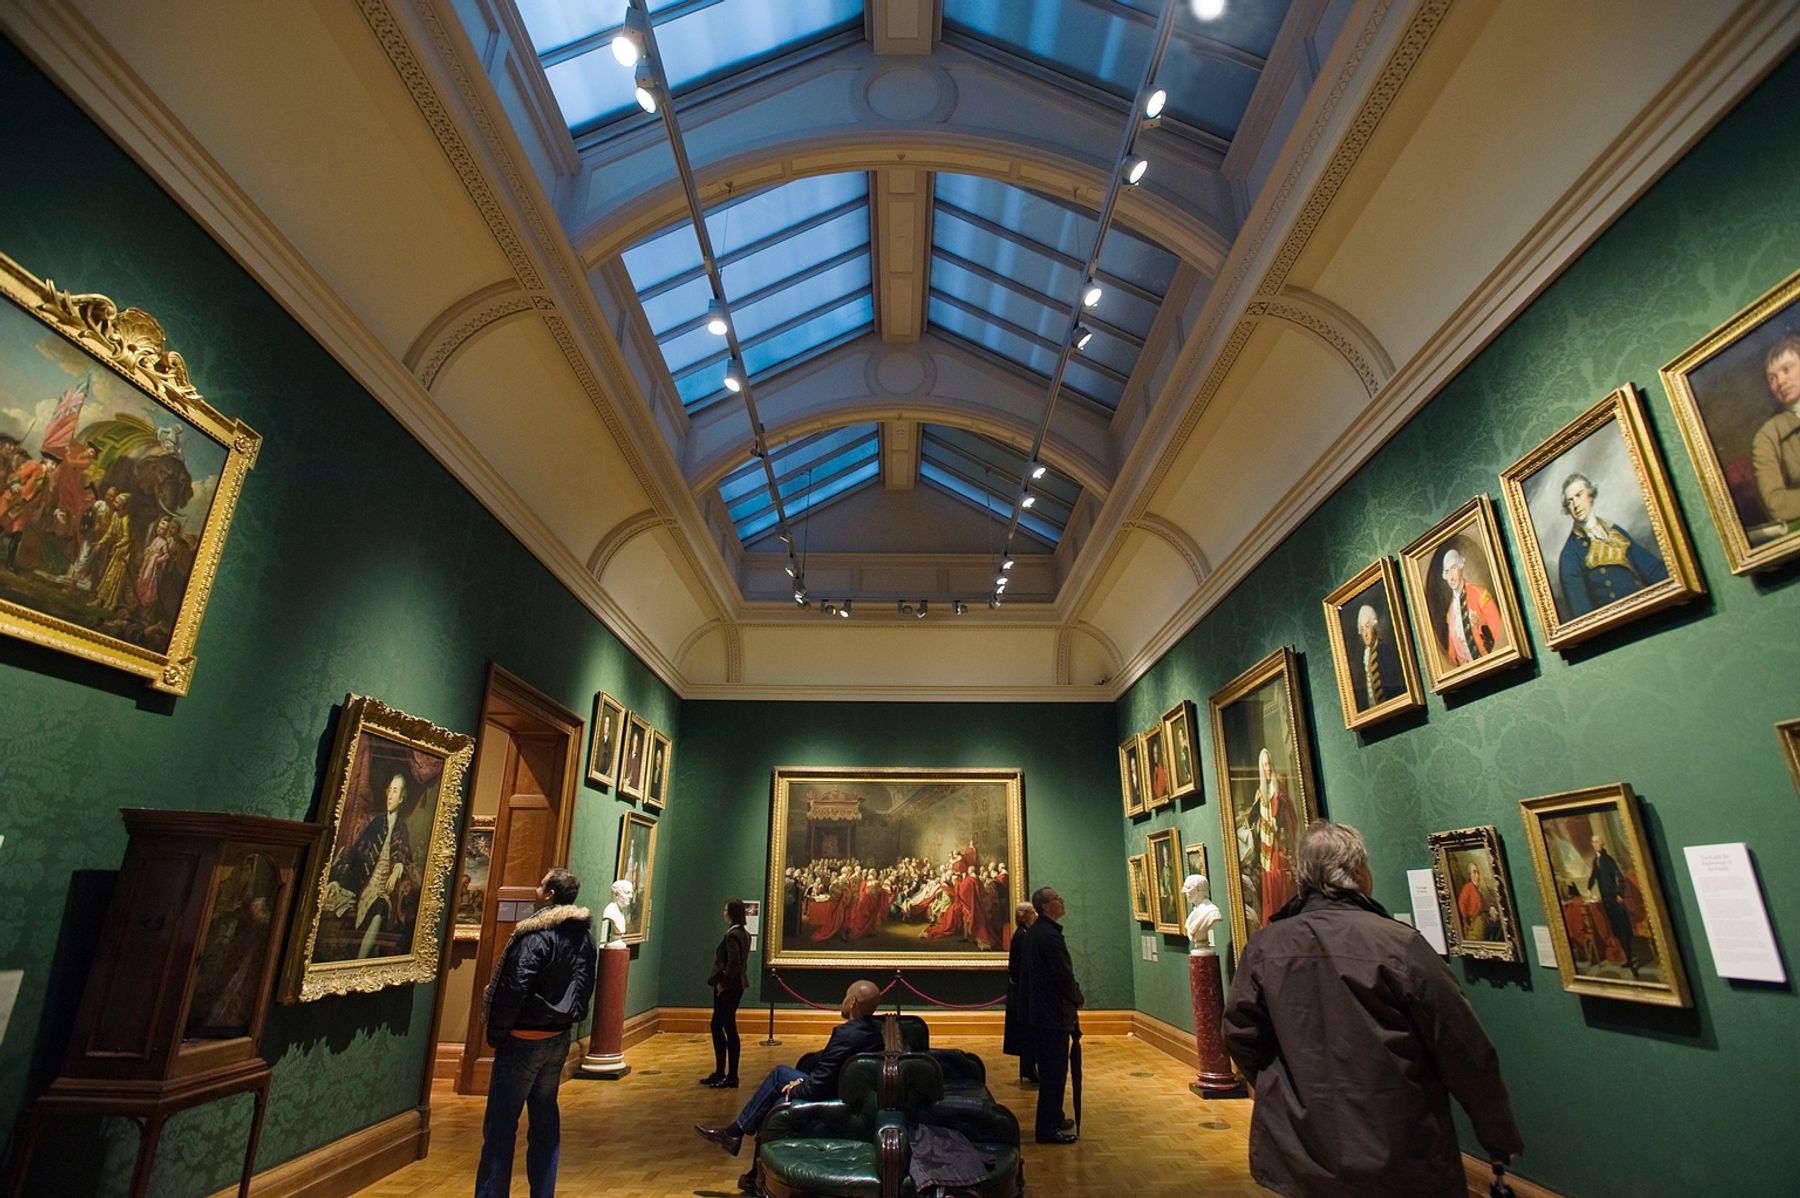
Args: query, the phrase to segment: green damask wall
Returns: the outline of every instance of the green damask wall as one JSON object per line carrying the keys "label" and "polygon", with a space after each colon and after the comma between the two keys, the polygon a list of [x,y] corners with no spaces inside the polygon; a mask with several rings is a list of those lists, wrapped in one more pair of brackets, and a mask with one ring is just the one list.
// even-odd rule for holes
{"label": "green damask wall", "polygon": [[[1527,797],[1622,780],[1638,791],[1696,1001],[1688,1012],[1564,994],[1553,969],[1452,964],[1499,1049],[1527,1147],[1520,1173],[1572,1198],[1699,1192],[1766,1194],[1790,1192],[1787,1144],[1800,1120],[1800,1011],[1792,987],[1723,982],[1713,972],[1681,846],[1748,841],[1778,935],[1790,947],[1800,916],[1800,809],[1771,725],[1800,714],[1800,571],[1756,580],[1731,576],[1656,370],[1800,263],[1800,144],[1790,134],[1800,103],[1800,62],[1789,61],[1679,163],[1357,474],[1201,622],[1118,705],[1118,733],[1145,726],[1181,696],[1200,705],[1206,801],[1126,828],[1127,852],[1141,851],[1144,833],[1173,824],[1205,843],[1215,872],[1223,867],[1206,698],[1279,644],[1300,653],[1325,813],[1362,829],[1372,852],[1378,899],[1407,911],[1404,870],[1429,866],[1427,832],[1485,823],[1499,827],[1522,922],[1545,924],[1517,802]],[[1623,381],[1639,385],[1701,560],[1709,595],[1566,656],[1544,650],[1541,628],[1527,611],[1536,663],[1448,701],[1432,695],[1423,719],[1401,718],[1365,737],[1343,730],[1319,599],[1375,557],[1398,549],[1479,490],[1499,498],[1498,472]],[[1193,1026],[1179,943],[1154,964],[1133,961],[1138,1007],[1173,1024]],[[1502,518],[1518,584],[1514,529]]]}
{"label": "green damask wall", "polygon": [[[600,686],[680,738],[675,698],[136,166],[6,42],[0,48],[0,181],[0,250],[67,289],[99,292],[157,315],[209,401],[263,433],[265,450],[247,483],[198,644],[199,673],[189,696],[169,701],[126,677],[8,639],[0,640],[0,806],[0,970],[23,969],[23,990],[0,1050],[0,1125],[10,1137],[19,1106],[54,1073],[124,839],[120,806],[231,810],[302,820],[313,812],[336,712],[347,690],[370,694],[452,729],[475,731],[487,662],[494,659],[585,717]],[[433,987],[419,986],[272,1009],[265,1047],[277,1070],[259,1163],[265,1168],[415,1105],[429,1040]],[[247,1097],[176,1116],[165,1139],[154,1192],[190,1198],[227,1184],[250,1117]],[[34,1193],[122,1193],[136,1133],[116,1119],[103,1125],[70,1123],[40,1153]],[[584,785],[578,800],[571,865],[594,880],[611,878],[621,803]],[[652,1005],[660,939],[654,936],[637,963],[629,1008]]]}
{"label": "green damask wall", "polygon": [[[720,908],[727,897],[765,898],[772,776],[777,765],[833,765],[1021,768],[1029,886],[1053,885],[1068,899],[1067,933],[1072,956],[1091,1008],[1130,1008],[1132,995],[1127,946],[1113,932],[1129,914],[1123,874],[1106,854],[1092,851],[1112,837],[1117,785],[1110,744],[1112,712],[1106,705],[726,702],[684,702],[671,782],[680,790],[665,816],[658,846],[656,916],[665,944],[682,946],[665,959],[658,1000],[664,1006],[710,1006],[706,980],[722,925]],[[1004,992],[1002,974],[908,971],[908,977],[925,993],[949,1002],[981,1002]],[[781,975],[796,991],[815,1002],[838,1003],[853,973],[808,970]],[[762,973],[744,1001],[798,1006]],[[886,985],[892,974],[858,970]],[[762,943],[752,964],[761,968]]]}

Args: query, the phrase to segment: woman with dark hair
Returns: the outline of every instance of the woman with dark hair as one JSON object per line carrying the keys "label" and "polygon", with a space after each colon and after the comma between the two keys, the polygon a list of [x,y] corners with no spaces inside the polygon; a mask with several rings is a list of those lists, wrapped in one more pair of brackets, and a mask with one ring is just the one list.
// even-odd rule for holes
{"label": "woman with dark hair", "polygon": [[713,1088],[737,1088],[740,1051],[740,1039],[736,1024],[736,1013],[747,984],[746,966],[750,948],[750,940],[746,928],[746,905],[741,899],[728,900],[723,910],[723,917],[730,926],[715,951],[714,967],[708,981],[714,992],[711,1032],[716,1065],[712,1074],[702,1079],[700,1083]]}
{"label": "woman with dark hair", "polygon": [[1010,939],[1007,995],[1005,1005],[1003,1053],[1019,1057],[1019,1081],[1023,1084],[1035,1084],[1039,1081],[1036,1060],[1032,1047],[1029,1027],[1025,1025],[1021,1008],[1022,997],[1020,992],[1022,956],[1025,946],[1024,933],[1037,918],[1036,909],[1030,902],[1016,904],[1015,913],[1015,929]]}

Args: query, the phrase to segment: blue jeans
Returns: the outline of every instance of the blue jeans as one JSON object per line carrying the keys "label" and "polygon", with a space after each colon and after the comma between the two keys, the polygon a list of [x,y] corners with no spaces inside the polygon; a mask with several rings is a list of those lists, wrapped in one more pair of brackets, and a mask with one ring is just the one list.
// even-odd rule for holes
{"label": "blue jeans", "polygon": [[509,1198],[517,1127],[521,1108],[529,1105],[527,1168],[531,1198],[553,1198],[559,1157],[560,1117],[557,1100],[561,1069],[570,1043],[568,1032],[543,1040],[506,1039],[495,1051],[483,1128],[483,1143],[475,1185],[475,1198]]}
{"label": "blue jeans", "polygon": [[736,1125],[744,1135],[756,1135],[763,1121],[772,1109],[786,1101],[781,1089],[795,1079],[803,1078],[808,1075],[793,1067],[786,1065],[776,1065],[765,1077],[737,1117]]}

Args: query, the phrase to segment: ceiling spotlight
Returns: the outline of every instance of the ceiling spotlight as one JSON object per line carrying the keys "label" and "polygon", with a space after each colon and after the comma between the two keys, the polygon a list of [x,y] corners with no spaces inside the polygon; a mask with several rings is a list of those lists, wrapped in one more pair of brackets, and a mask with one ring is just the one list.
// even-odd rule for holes
{"label": "ceiling spotlight", "polygon": [[836,614],[841,618],[847,619],[851,616],[852,600],[845,600],[841,606],[836,610]]}
{"label": "ceiling spotlight", "polygon": [[806,593],[803,588],[796,588],[793,593],[795,603],[803,608],[807,606]]}
{"label": "ceiling spotlight", "polygon": [[1147,159],[1141,158],[1132,159],[1125,170],[1124,181],[1129,185],[1137,186],[1145,176],[1149,165]]}
{"label": "ceiling spotlight", "polygon": [[1001,571],[1010,571],[1015,564],[1014,559],[1008,558],[1002,562]]}
{"label": "ceiling spotlight", "polygon": [[792,544],[792,534],[784,526],[778,534],[779,538],[785,543]]}
{"label": "ceiling spotlight", "polygon": [[1190,6],[1193,13],[1200,20],[1214,20],[1223,15],[1226,7],[1226,0],[1190,0]]}
{"label": "ceiling spotlight", "polygon": [[1147,97],[1144,107],[1144,116],[1151,120],[1156,120],[1161,117],[1166,107],[1168,96],[1166,89],[1158,88]]}
{"label": "ceiling spotlight", "polygon": [[614,57],[623,67],[634,67],[644,55],[646,41],[645,36],[647,17],[643,11],[628,5],[625,16],[624,26],[611,40],[611,49]]}
{"label": "ceiling spotlight", "polygon": [[708,332],[716,336],[724,336],[729,330],[728,313],[726,307],[721,301],[715,299],[708,303],[705,325]]}
{"label": "ceiling spotlight", "polygon": [[1026,495],[1021,502],[1021,507],[1028,509],[1034,506],[1036,502],[1036,497],[1031,495]]}
{"label": "ceiling spotlight", "polygon": [[1092,329],[1084,325],[1077,325],[1074,336],[1073,347],[1078,351],[1084,350],[1091,340],[1094,334]]}
{"label": "ceiling spotlight", "polygon": [[959,616],[963,614],[967,611],[967,606],[962,600],[953,600],[953,614]]}
{"label": "ceiling spotlight", "polygon": [[915,618],[920,619],[926,618],[928,609],[928,601],[923,599],[918,602],[916,610],[914,612]]}
{"label": "ceiling spotlight", "polygon": [[790,559],[786,565],[785,570],[788,576],[797,578],[797,570],[794,562]]}
{"label": "ceiling spotlight", "polygon": [[1000,596],[996,595],[988,600],[987,606],[991,609],[998,609],[1003,605]]}
{"label": "ceiling spotlight", "polygon": [[746,381],[741,367],[734,361],[728,368],[723,380],[723,384],[728,391],[734,394],[740,393]]}
{"label": "ceiling spotlight", "polygon": [[644,112],[654,114],[658,109],[658,86],[655,71],[646,57],[638,62],[634,74],[635,89],[634,94],[637,103]]}
{"label": "ceiling spotlight", "polygon": [[1029,477],[1034,480],[1042,478],[1047,471],[1047,467],[1042,464],[1038,464],[1032,470]]}
{"label": "ceiling spotlight", "polygon": [[1103,296],[1103,288],[1095,280],[1090,280],[1083,294],[1083,306],[1091,308],[1098,304]]}
{"label": "ceiling spotlight", "polygon": [[1004,587],[1010,581],[1006,575],[1002,574],[996,578],[996,586]]}

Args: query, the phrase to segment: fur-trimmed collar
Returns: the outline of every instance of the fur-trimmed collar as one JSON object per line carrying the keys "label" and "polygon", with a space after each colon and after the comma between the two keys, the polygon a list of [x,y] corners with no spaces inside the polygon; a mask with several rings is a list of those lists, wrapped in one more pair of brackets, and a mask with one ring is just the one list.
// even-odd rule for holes
{"label": "fur-trimmed collar", "polygon": [[509,944],[522,935],[551,928],[568,921],[591,922],[592,916],[589,908],[571,905],[554,905],[540,910],[516,924],[509,938]]}

